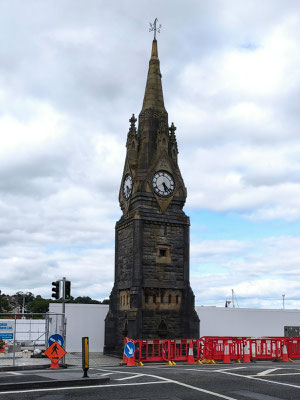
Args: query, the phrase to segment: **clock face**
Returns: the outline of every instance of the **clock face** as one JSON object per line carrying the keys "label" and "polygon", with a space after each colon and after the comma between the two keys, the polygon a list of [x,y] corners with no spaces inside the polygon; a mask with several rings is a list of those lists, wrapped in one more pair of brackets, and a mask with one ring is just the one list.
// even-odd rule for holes
{"label": "clock face", "polygon": [[167,197],[171,195],[173,193],[174,189],[174,180],[172,176],[168,172],[164,171],[159,171],[157,172],[156,172],[152,179],[152,184],[155,191],[159,196],[163,197]]}
{"label": "clock face", "polygon": [[123,195],[126,200],[130,197],[132,190],[132,178],[130,174],[127,174],[125,177],[123,185]]}

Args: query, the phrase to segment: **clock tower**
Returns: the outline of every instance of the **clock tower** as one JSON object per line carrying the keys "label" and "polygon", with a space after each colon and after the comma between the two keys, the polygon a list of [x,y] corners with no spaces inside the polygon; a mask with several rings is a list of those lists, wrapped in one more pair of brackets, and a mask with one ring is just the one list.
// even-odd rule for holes
{"label": "clock tower", "polygon": [[189,280],[189,218],[183,211],[187,193],[178,164],[178,151],[174,124],[169,125],[167,112],[164,105],[159,58],[156,38],[152,44],[152,49],[142,109],[138,118],[138,129],[136,125],[137,120],[133,114],[129,121],[130,125],[126,145],[127,151],[119,195],[119,200],[123,215],[116,224],[115,233],[115,269],[114,286],[111,293],[109,310],[105,322],[105,353],[121,354],[125,335],[133,339],[174,338],[199,338],[199,320],[194,307],[194,297]]}

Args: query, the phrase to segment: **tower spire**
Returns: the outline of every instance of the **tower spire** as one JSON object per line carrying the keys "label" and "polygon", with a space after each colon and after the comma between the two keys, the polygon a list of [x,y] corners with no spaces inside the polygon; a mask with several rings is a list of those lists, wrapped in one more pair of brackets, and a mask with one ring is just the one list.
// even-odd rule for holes
{"label": "tower spire", "polygon": [[158,56],[157,42],[156,37],[156,31],[160,32],[161,25],[158,27],[156,26],[157,18],[156,18],[153,24],[150,24],[150,31],[154,31],[154,38],[152,44],[151,58],[150,59],[146,85],[144,98],[143,103],[142,112],[149,108],[162,111],[165,111],[161,78],[162,76],[160,70],[160,64]]}

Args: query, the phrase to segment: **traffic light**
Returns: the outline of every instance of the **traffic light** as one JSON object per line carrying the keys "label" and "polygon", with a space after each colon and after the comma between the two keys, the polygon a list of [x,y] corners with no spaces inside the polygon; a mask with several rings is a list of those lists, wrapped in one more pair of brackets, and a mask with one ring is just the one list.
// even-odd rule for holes
{"label": "traffic light", "polygon": [[64,295],[65,300],[70,300],[71,296],[71,283],[70,281],[66,281],[64,282],[65,286]]}
{"label": "traffic light", "polygon": [[53,291],[52,296],[53,297],[58,300],[60,297],[60,281],[55,281],[57,282],[52,282],[52,293]]}

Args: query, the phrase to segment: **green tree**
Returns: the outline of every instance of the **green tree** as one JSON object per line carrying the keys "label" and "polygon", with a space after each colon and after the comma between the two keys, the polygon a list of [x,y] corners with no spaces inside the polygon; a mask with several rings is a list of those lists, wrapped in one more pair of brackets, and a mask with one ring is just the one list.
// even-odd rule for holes
{"label": "green tree", "polygon": [[101,304],[101,302],[96,300],[91,299],[89,296],[80,296],[74,299],[74,303],[89,304]]}
{"label": "green tree", "polygon": [[5,294],[1,294],[0,297],[0,312],[8,312],[12,310],[12,307]]}
{"label": "green tree", "polygon": [[35,299],[27,304],[27,311],[34,313],[44,313],[48,312],[49,307],[49,303],[52,302],[50,299],[43,299],[39,294]]}

